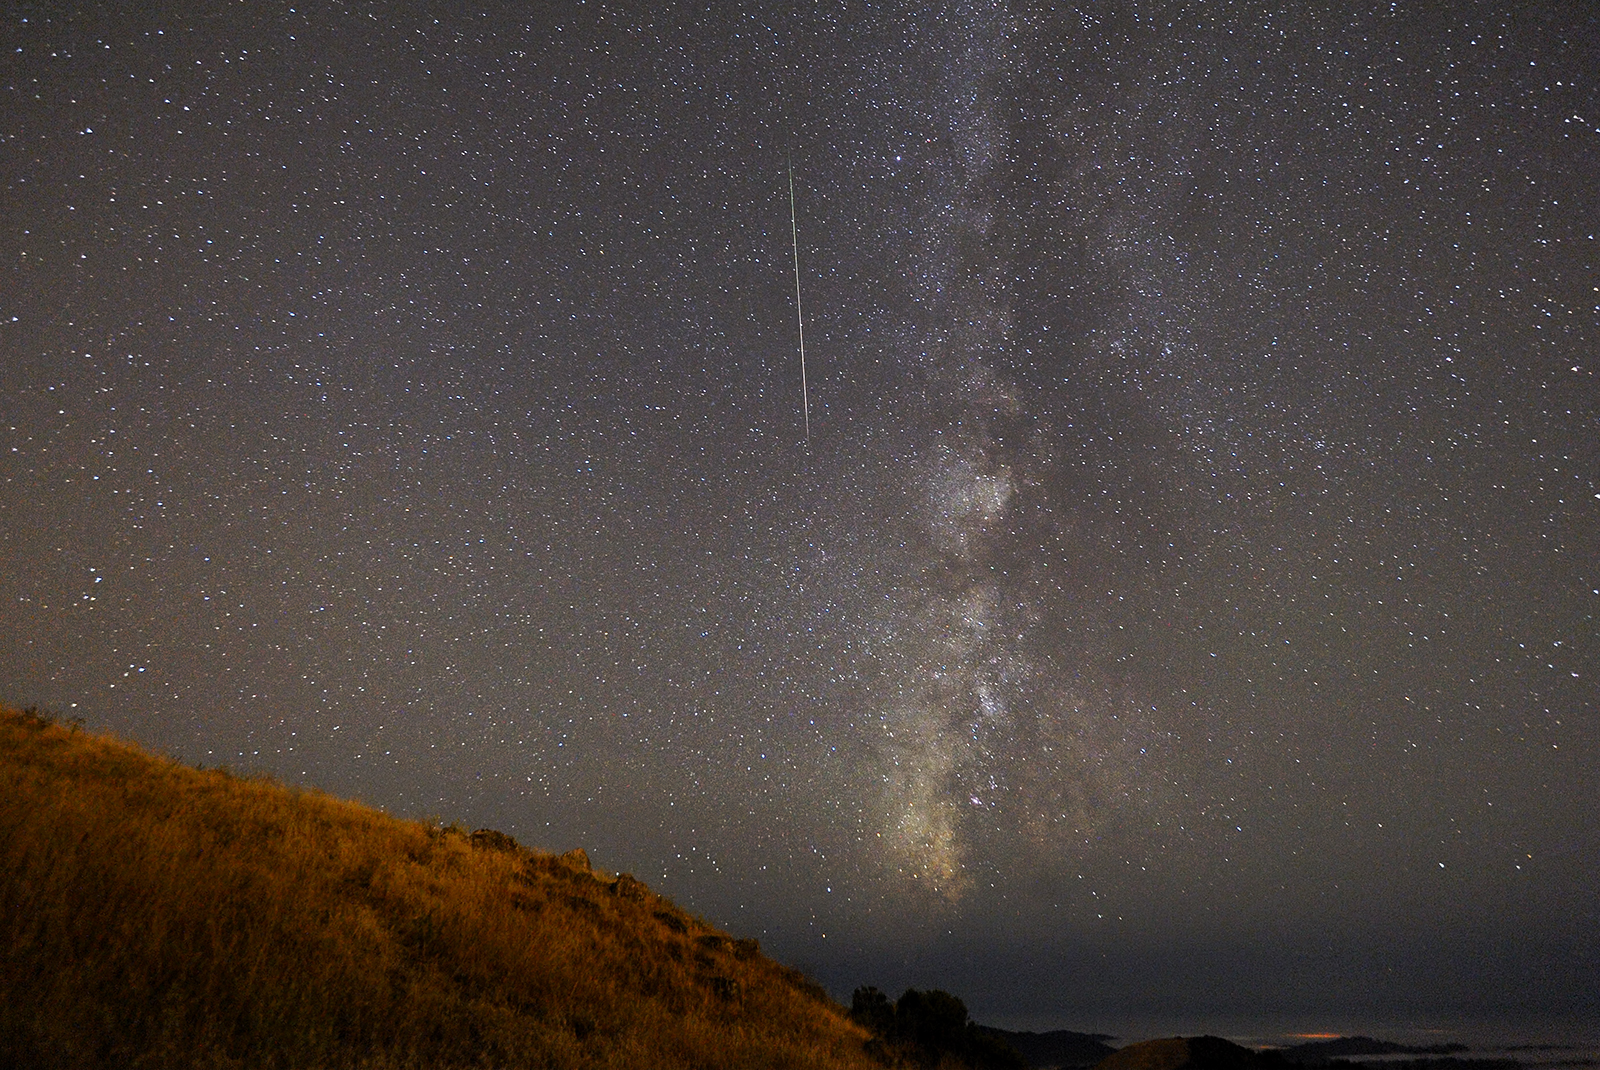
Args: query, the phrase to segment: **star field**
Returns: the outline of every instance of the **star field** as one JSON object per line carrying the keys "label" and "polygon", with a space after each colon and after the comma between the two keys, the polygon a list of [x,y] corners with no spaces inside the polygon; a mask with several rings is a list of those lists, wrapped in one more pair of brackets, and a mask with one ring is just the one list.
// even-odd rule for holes
{"label": "star field", "polygon": [[[577,845],[847,992],[856,984],[944,986],[992,1022],[1084,1028],[1151,1022],[1577,1020],[1595,1014],[1600,527],[1600,23],[1591,7],[1148,5],[718,7],[227,4],[129,11],[22,4],[3,14],[0,240],[0,698],[57,709],[194,763],[227,764],[562,850]],[[792,256],[800,258],[811,431],[803,434]],[[799,249],[792,249],[787,178],[792,159]]]}

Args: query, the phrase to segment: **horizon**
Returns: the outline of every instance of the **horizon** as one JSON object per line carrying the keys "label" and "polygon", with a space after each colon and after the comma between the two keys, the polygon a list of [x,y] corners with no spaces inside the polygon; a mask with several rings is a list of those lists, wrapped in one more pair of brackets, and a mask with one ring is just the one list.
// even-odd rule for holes
{"label": "horizon", "polygon": [[[1533,1025],[1521,1020],[1445,1019],[1427,1020],[1362,1019],[1323,1014],[1320,1019],[1345,1023],[1343,1031],[1306,1033],[1295,1031],[1304,1027],[1304,1018],[1211,1018],[1154,1015],[1144,1018],[1101,1022],[1109,1028],[1124,1027],[1125,1033],[1112,1033],[1102,1029],[1020,1024],[997,1026],[1015,1032],[1047,1033],[1057,1030],[1110,1037],[1106,1042],[1115,1048],[1164,1037],[1214,1035],[1251,1048],[1282,1048],[1309,1041],[1363,1037],[1413,1046],[1458,1043],[1467,1047],[1457,1057],[1466,1060],[1500,1054],[1521,1054],[1519,1061],[1528,1066],[1591,1065],[1600,1052],[1600,1030],[1591,1019],[1574,1016],[1550,1018]],[[1356,1061],[1377,1066],[1414,1056],[1403,1055],[1361,1057]],[[1528,1052],[1529,1046],[1547,1050]]]}
{"label": "horizon", "polygon": [[765,5],[681,11],[626,3],[249,9],[203,0],[177,9],[19,8],[6,14],[0,141],[13,149],[0,208],[0,516],[0,698],[54,709],[186,762],[252,768],[411,817],[438,815],[627,872],[829,987],[940,988],[962,997],[978,1021],[1271,1024],[1600,1021],[1600,387],[1600,90],[1600,10],[1340,4],[1326,10],[959,2],[923,10]]}

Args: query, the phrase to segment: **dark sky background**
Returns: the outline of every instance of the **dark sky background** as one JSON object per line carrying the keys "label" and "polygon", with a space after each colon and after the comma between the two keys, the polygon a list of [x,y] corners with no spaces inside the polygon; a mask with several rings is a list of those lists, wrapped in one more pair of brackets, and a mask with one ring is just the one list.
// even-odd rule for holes
{"label": "dark sky background", "polygon": [[[201,3],[165,9],[6,3],[0,33],[0,696],[59,710],[190,762],[263,770],[405,814],[500,828],[539,848],[588,850],[848,994],[856,984],[943,986],[994,1023],[1152,1031],[1268,1020],[1313,1028],[1600,1017],[1600,378],[1600,11],[1593,5],[862,5]],[[811,420],[805,439],[786,167],[792,154]]]}

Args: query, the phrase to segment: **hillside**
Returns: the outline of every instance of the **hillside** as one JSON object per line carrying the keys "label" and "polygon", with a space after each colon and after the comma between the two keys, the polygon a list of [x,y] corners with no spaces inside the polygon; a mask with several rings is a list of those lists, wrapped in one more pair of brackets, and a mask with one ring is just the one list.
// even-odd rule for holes
{"label": "hillside", "polygon": [[996,1038],[1018,1053],[1030,1067],[1067,1070],[1094,1066],[1117,1051],[1105,1041],[1116,1039],[1106,1034],[1089,1034],[1067,1030],[1056,1030],[1040,1033],[1008,1030],[979,1026],[980,1031]]}
{"label": "hillside", "polygon": [[0,1065],[33,1067],[691,1067],[868,1068],[864,1031],[803,976],[678,908],[631,877],[600,873],[577,851],[560,857],[525,849],[500,833],[434,827],[265,779],[192,768],[28,713],[0,709]]}
{"label": "hillside", "polygon": [[1276,1052],[1258,1052],[1214,1036],[1174,1037],[1140,1042],[1123,1047],[1097,1064],[1093,1070],[1285,1070],[1286,1064]]}

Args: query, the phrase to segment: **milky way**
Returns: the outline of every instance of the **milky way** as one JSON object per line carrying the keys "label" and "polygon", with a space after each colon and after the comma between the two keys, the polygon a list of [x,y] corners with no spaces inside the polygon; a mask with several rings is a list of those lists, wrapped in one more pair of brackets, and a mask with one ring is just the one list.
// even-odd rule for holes
{"label": "milky way", "polygon": [[[857,984],[946,986],[993,1020],[1086,1027],[1167,1017],[1193,1029],[1244,1018],[1374,1020],[1593,1014],[1597,955],[1595,613],[1600,601],[1600,410],[1596,406],[1600,27],[1581,4],[1507,17],[1494,7],[1040,6],[973,2],[940,7],[691,12],[585,4],[449,12],[402,6],[11,10],[4,17],[0,334],[4,355],[0,698],[55,708],[189,761],[261,770],[415,816],[489,827],[630,872],[847,992]],[[805,316],[809,441],[797,353],[790,160]]]}

